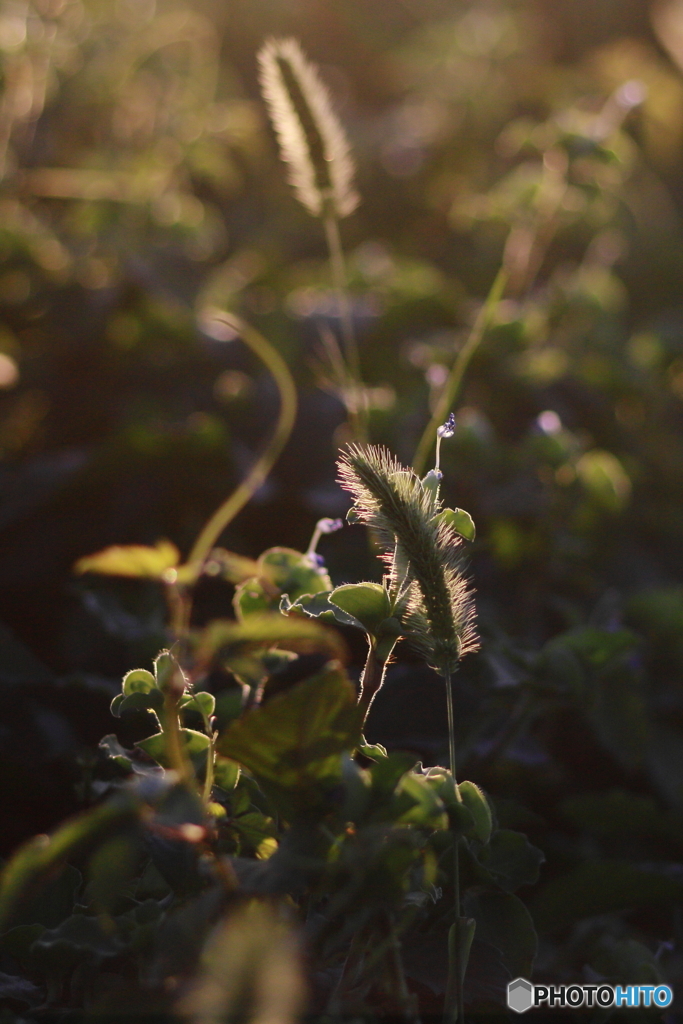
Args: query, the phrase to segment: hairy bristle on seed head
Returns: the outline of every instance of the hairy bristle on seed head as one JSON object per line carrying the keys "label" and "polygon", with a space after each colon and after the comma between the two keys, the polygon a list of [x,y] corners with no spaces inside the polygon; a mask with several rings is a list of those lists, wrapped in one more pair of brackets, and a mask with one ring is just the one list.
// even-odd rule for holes
{"label": "hairy bristle on seed head", "polygon": [[[436,520],[432,495],[426,492],[416,474],[403,466],[381,447],[351,445],[339,461],[340,485],[353,496],[358,517],[376,532],[384,549],[385,559],[393,572],[407,573],[410,584],[404,622],[409,629],[411,640],[434,667],[443,672],[452,671],[461,657],[478,648],[474,619],[475,613],[473,596],[462,570],[462,540],[450,526]],[[401,553],[398,561],[394,556],[395,548]]]}
{"label": "hairy bristle on seed head", "polygon": [[355,168],[346,134],[333,108],[329,93],[316,68],[304,55],[298,42],[293,38],[281,39],[270,38],[266,41],[258,55],[261,87],[279,143],[282,158],[288,166],[290,182],[298,199],[313,216],[323,216],[329,211],[342,218],[353,212],[360,200],[353,186]]}

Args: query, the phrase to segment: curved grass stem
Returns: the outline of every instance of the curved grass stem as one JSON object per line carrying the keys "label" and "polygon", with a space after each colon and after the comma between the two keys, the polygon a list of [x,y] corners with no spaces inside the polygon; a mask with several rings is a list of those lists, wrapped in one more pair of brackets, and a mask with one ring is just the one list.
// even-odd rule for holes
{"label": "curved grass stem", "polygon": [[275,349],[257,330],[240,320],[224,313],[224,319],[239,332],[241,338],[266,366],[274,378],[280,394],[280,409],[277,424],[267,447],[258,459],[246,477],[211,517],[198,536],[188,558],[188,564],[195,566],[198,576],[206,560],[221,534],[264,482],[290,436],[296,416],[297,400],[295,384],[286,363]]}
{"label": "curved grass stem", "polygon": [[419,442],[413,462],[413,468],[418,475],[423,475],[428,457],[437,437],[437,429],[447,418],[459,394],[465,373],[473,356],[483,339],[505,289],[508,277],[506,269],[502,266],[496,276],[486,299],[479,312],[468,338],[456,358],[432,416]]}

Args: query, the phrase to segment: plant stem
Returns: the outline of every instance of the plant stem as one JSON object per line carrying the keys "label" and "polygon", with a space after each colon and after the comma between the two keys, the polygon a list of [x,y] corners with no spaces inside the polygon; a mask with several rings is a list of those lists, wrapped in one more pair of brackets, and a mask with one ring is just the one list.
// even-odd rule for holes
{"label": "plant stem", "polygon": [[323,224],[328,248],[333,285],[336,292],[339,309],[342,335],[346,357],[346,368],[347,388],[350,393],[351,403],[347,407],[354,431],[360,440],[364,439],[366,432],[365,427],[366,413],[363,393],[358,346],[354,331],[348,292],[348,282],[346,266],[340,235],[338,218],[334,212],[328,210],[323,219]]}
{"label": "plant stem", "polygon": [[370,642],[366,661],[361,678],[361,690],[358,705],[363,711],[363,723],[366,719],[372,702],[383,683],[386,666],[386,662],[381,661],[377,658],[376,649],[374,642]]}
{"label": "plant stem", "polygon": [[[453,830],[453,875],[456,940],[454,946],[454,963],[449,962],[449,970],[444,1017],[444,1024],[449,1024],[453,1020],[457,1020],[460,1024],[464,1024],[464,1007],[462,957],[460,934],[461,902],[460,897],[459,842],[459,834]],[[456,789],[456,794],[460,799],[457,787],[455,730],[452,685],[450,669],[444,672],[446,690],[448,721],[450,770]],[[455,997],[455,1016],[452,1015],[449,996],[452,992]]]}
{"label": "plant stem", "polygon": [[206,560],[220,535],[263,483],[290,436],[296,415],[297,401],[295,384],[286,363],[275,349],[256,329],[224,313],[224,319],[239,332],[241,338],[264,363],[274,378],[280,394],[280,409],[277,424],[268,445],[246,477],[207,522],[196,540],[188,559],[188,563],[194,565],[198,577]]}
{"label": "plant stem", "polygon": [[423,474],[428,456],[435,441],[437,429],[447,418],[458,396],[466,370],[474,354],[481,343],[504,291],[508,276],[505,268],[501,267],[496,276],[487,297],[478,314],[469,336],[456,358],[430,421],[423,433],[417,448],[412,467],[419,476]]}
{"label": "plant stem", "polygon": [[201,714],[206,734],[209,739],[209,745],[207,749],[206,768],[205,779],[202,792],[202,798],[205,805],[210,802],[214,778],[214,770],[215,748],[214,734],[209,717],[203,710],[194,693],[192,698]]}
{"label": "plant stem", "polygon": [[190,767],[183,744],[178,712],[178,699],[172,692],[166,692],[164,699],[164,704],[162,724],[162,730],[165,736],[167,753],[172,768],[178,775],[180,780],[189,786],[193,777],[193,773]]}

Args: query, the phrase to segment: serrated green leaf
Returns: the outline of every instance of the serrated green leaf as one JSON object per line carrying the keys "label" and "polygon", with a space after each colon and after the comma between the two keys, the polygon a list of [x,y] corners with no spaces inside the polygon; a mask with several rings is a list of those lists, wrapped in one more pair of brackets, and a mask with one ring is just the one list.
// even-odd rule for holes
{"label": "serrated green leaf", "polygon": [[287,594],[283,596],[280,603],[280,610],[286,614],[291,611],[300,611],[313,618],[318,618],[325,622],[336,623],[357,628],[363,630],[364,628],[360,622],[337,606],[330,603],[329,598],[331,591],[310,595],[305,595],[292,602]]}
{"label": "serrated green leaf", "polygon": [[365,582],[363,583],[343,585],[334,589],[329,596],[329,601],[360,622],[366,631],[374,635],[381,623],[391,616],[391,607],[389,597],[383,586],[373,583]]}
{"label": "serrated green leaf", "polygon": [[156,681],[154,675],[150,672],[144,669],[134,669],[126,674],[123,679],[122,686],[122,690],[123,696],[128,696],[134,693],[146,693],[156,688]]}

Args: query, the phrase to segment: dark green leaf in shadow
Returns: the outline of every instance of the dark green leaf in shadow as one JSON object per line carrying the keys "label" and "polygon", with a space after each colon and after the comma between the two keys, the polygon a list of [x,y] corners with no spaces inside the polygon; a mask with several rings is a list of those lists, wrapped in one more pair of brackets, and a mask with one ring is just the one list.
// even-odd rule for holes
{"label": "dark green leaf in shadow", "polygon": [[538,880],[540,866],[545,860],[544,854],[530,843],[524,834],[510,830],[497,830],[492,834],[489,844],[474,854],[476,859],[493,881],[507,892],[513,892],[523,884],[533,884]]}
{"label": "dark green leaf in shadow", "polygon": [[6,927],[21,905],[44,884],[45,880],[55,873],[68,857],[75,856],[102,841],[122,827],[132,825],[138,820],[139,808],[137,800],[130,792],[120,792],[112,799],[81,815],[68,821],[51,836],[39,836],[20,847],[4,868],[0,877],[0,930]]}
{"label": "dark green leaf in shadow", "polygon": [[320,778],[339,771],[339,754],[354,749],[359,738],[360,722],[354,691],[342,671],[332,668],[300,683],[283,693],[272,698],[265,706],[248,712],[232,723],[218,739],[217,748],[220,753],[238,762],[258,776],[268,779],[283,787],[297,786],[304,780]]}
{"label": "dark green leaf in shadow", "polygon": [[518,976],[531,977],[538,941],[532,918],[526,907],[518,897],[510,893],[478,890],[470,890],[464,895],[463,912],[476,920],[477,938],[493,946],[500,951],[504,963],[513,978]]}
{"label": "dark green leaf in shadow", "polygon": [[580,865],[568,873],[551,881],[537,893],[531,905],[533,916],[541,930],[562,928],[586,917],[639,907],[680,905],[683,901],[683,882],[623,861],[611,860],[598,861],[594,860]]}

